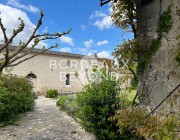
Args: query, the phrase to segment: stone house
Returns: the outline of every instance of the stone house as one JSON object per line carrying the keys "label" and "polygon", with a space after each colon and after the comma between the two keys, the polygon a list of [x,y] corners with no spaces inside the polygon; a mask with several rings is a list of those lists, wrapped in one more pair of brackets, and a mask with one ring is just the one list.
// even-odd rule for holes
{"label": "stone house", "polygon": [[[11,74],[16,75],[19,77],[27,77],[32,82],[34,89],[35,92],[39,94],[43,95],[50,89],[56,89],[61,93],[69,93],[81,91],[86,84],[88,84],[89,80],[96,80],[97,76],[94,72],[93,74],[93,69],[103,68],[102,67],[104,62],[102,58],[98,58],[96,55],[92,56],[88,56],[77,54],[68,53],[52,51],[47,51],[43,53],[18,65],[14,67],[6,69],[5,71],[10,71]],[[28,55],[28,57],[33,55],[38,52],[42,50],[38,49],[34,49],[31,54]],[[116,72],[119,76],[123,76],[124,74],[125,73]],[[11,47],[11,51],[13,51],[15,47]],[[23,53],[25,53],[29,49],[25,49]],[[2,54],[0,54],[0,59],[2,56]],[[91,78],[94,77],[95,79]],[[130,85],[130,81],[129,84],[127,85]]]}

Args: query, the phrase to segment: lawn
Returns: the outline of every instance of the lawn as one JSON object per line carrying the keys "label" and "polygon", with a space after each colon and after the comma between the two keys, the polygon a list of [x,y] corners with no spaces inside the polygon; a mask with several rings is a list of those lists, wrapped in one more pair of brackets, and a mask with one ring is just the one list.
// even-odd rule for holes
{"label": "lawn", "polygon": [[121,90],[120,95],[125,97],[131,101],[133,101],[134,98],[137,92],[137,90],[133,90],[129,91],[128,90],[124,91],[126,90]]}

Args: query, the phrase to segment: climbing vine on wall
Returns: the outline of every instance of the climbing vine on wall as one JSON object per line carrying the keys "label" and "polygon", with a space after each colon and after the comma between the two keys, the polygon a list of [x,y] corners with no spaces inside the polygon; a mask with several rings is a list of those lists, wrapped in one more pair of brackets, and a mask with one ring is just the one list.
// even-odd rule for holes
{"label": "climbing vine on wall", "polygon": [[[179,64],[177,65],[180,66],[180,48],[177,52],[175,59]],[[180,44],[179,43],[179,45],[180,45]]]}
{"label": "climbing vine on wall", "polygon": [[163,37],[163,33],[167,33],[166,34],[171,30],[173,22],[172,19],[171,10],[171,6],[169,6],[167,11],[166,11],[162,14],[161,15],[158,22],[158,29],[157,31],[160,39],[161,38]]}
{"label": "climbing vine on wall", "polygon": [[[175,58],[175,59],[178,63],[178,66],[180,66],[180,47],[177,51]],[[176,38],[178,41],[180,38],[180,34],[178,34]],[[179,41],[178,46],[180,46],[180,42]]]}
{"label": "climbing vine on wall", "polygon": [[150,44],[151,44],[149,49],[145,52],[146,54],[141,58],[139,60],[138,72],[140,73],[144,72],[145,69],[150,62],[151,62],[152,58],[160,47],[161,47],[161,39],[171,30],[173,21],[172,19],[171,10],[171,6],[169,6],[167,11],[166,11],[161,14],[157,24],[157,29],[158,37],[155,39],[151,40]]}

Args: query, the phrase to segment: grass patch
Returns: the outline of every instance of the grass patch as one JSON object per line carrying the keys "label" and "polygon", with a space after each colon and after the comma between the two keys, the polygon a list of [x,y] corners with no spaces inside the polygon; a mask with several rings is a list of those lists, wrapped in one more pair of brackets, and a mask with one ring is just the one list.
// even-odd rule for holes
{"label": "grass patch", "polygon": [[120,95],[120,96],[124,97],[130,101],[134,101],[133,100],[137,92],[137,90],[133,90],[129,91],[128,90],[124,91],[126,90],[121,90]]}

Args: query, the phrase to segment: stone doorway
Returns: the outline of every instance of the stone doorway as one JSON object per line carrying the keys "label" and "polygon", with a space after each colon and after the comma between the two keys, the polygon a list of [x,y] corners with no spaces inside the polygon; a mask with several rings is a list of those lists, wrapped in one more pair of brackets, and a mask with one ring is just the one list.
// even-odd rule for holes
{"label": "stone doorway", "polygon": [[33,88],[33,90],[36,94],[37,92],[37,76],[33,73],[32,72],[30,73],[26,76],[32,84]]}

